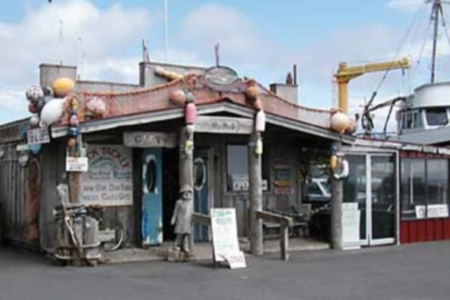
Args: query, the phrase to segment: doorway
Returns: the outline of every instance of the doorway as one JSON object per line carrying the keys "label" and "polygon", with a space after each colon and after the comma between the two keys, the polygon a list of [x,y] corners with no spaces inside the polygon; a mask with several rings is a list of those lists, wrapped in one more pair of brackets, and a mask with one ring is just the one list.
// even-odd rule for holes
{"label": "doorway", "polygon": [[[397,190],[397,182],[398,166],[396,162],[396,155],[392,154],[364,154],[348,154],[346,157],[349,163],[350,169],[349,176],[345,179],[343,184],[344,192],[344,207],[354,207],[355,211],[354,216],[359,216],[359,219],[352,223],[355,227],[350,230],[358,236],[360,240],[355,240],[347,242],[347,246],[369,246],[391,244],[395,242],[396,230]],[[344,231],[346,226],[344,222]],[[344,244],[346,243],[344,235]]]}
{"label": "doorway", "polygon": [[164,162],[163,175],[164,180],[163,183],[163,229],[164,241],[174,241],[175,239],[174,226],[171,225],[171,220],[176,202],[179,198],[179,148],[164,148],[162,153]]}
{"label": "doorway", "polygon": [[141,237],[143,246],[151,246],[161,244],[163,239],[162,224],[161,220],[162,218],[162,157],[160,148],[148,148],[143,149],[142,170],[142,204],[141,227]]}
{"label": "doorway", "polygon": [[[210,154],[211,150],[207,149],[196,149],[194,153],[193,169],[194,187],[194,212],[200,213],[205,215],[209,215],[210,201],[210,195],[212,195],[212,189],[210,186],[210,167],[211,169]],[[194,242],[206,242],[210,240],[208,226],[196,224],[194,226]]]}

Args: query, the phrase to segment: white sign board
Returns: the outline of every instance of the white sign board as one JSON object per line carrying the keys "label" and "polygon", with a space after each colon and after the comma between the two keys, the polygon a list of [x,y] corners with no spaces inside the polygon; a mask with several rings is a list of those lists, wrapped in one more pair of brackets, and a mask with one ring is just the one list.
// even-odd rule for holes
{"label": "white sign board", "polygon": [[89,171],[82,174],[80,192],[80,200],[83,204],[88,205],[117,206],[132,205],[133,201],[132,161],[132,149],[123,146],[109,145],[89,145],[87,156],[89,159]]}
{"label": "white sign board", "polygon": [[214,259],[216,262],[227,261],[232,269],[237,268],[246,268],[245,256],[240,250],[237,233],[236,210],[233,208],[215,208],[210,210],[212,235],[213,241]]}
{"label": "white sign board", "polygon": [[253,120],[251,119],[240,118],[228,117],[218,117],[202,116],[198,116],[195,123],[195,131],[198,132],[212,133],[221,134],[251,134],[253,131]]}
{"label": "white sign board", "polygon": [[343,241],[344,249],[352,249],[358,248],[360,247],[355,245],[358,244],[360,240],[360,216],[361,212],[358,208],[358,203],[342,203],[342,237]]}
{"label": "white sign board", "polygon": [[424,205],[417,205],[415,206],[416,218],[421,219],[423,219],[427,217],[430,218],[445,218],[449,216],[448,205],[446,204],[436,204],[434,205],[428,205],[427,207]]}
{"label": "white sign board", "polygon": [[[232,190],[235,191],[248,191],[249,187],[249,178],[248,174],[233,174],[232,177]],[[262,179],[262,191],[267,191],[268,189],[268,184],[267,180]]]}
{"label": "white sign board", "polygon": [[123,137],[124,143],[127,147],[148,148],[154,147],[155,148],[173,148],[177,147],[177,135],[174,133],[150,132],[125,132]]}
{"label": "white sign board", "polygon": [[27,131],[27,141],[28,145],[50,143],[50,138],[48,130],[46,127],[44,128],[31,129]]}
{"label": "white sign board", "polygon": [[66,157],[66,171],[69,172],[87,172],[88,170],[88,158],[86,157]]}

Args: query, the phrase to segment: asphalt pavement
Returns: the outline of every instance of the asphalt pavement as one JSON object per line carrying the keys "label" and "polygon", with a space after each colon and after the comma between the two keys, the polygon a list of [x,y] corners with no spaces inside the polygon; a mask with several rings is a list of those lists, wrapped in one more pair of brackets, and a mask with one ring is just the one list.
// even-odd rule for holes
{"label": "asphalt pavement", "polygon": [[23,252],[10,248],[0,248],[0,300],[84,300],[93,299],[97,300],[174,299],[192,300],[239,299],[248,300],[252,299],[271,300],[277,299],[350,300],[354,299],[413,300],[450,300],[450,242],[440,242],[401,246],[393,246],[341,252],[332,250],[310,251],[292,253],[289,262],[280,261],[277,255],[269,255],[259,258],[247,257],[247,269],[231,270],[224,267],[214,269],[210,261],[201,261],[185,263],[151,262],[102,265],[98,267],[56,267],[50,260],[37,255]]}

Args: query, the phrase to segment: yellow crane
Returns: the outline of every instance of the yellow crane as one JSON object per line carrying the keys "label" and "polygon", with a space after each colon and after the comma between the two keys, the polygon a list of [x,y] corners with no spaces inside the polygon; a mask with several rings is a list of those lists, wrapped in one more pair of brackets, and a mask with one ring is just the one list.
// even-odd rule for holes
{"label": "yellow crane", "polygon": [[366,73],[373,72],[383,71],[395,69],[406,69],[410,67],[410,63],[407,57],[399,60],[379,63],[376,63],[358,66],[349,66],[345,63],[340,63],[337,71],[334,76],[338,84],[338,91],[339,107],[343,112],[348,113],[348,85],[351,80],[362,75]]}

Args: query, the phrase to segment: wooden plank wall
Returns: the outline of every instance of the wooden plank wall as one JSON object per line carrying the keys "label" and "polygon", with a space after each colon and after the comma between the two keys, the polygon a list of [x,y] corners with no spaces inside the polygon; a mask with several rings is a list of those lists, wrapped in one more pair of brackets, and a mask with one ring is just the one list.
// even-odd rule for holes
{"label": "wooden plank wall", "polygon": [[34,248],[37,245],[35,240],[29,240],[27,234],[29,223],[26,217],[27,207],[26,197],[27,173],[27,169],[21,167],[18,162],[18,153],[16,149],[18,142],[0,145],[5,152],[4,156],[0,161],[0,216],[3,238],[8,241],[18,244],[24,244],[25,246]]}

